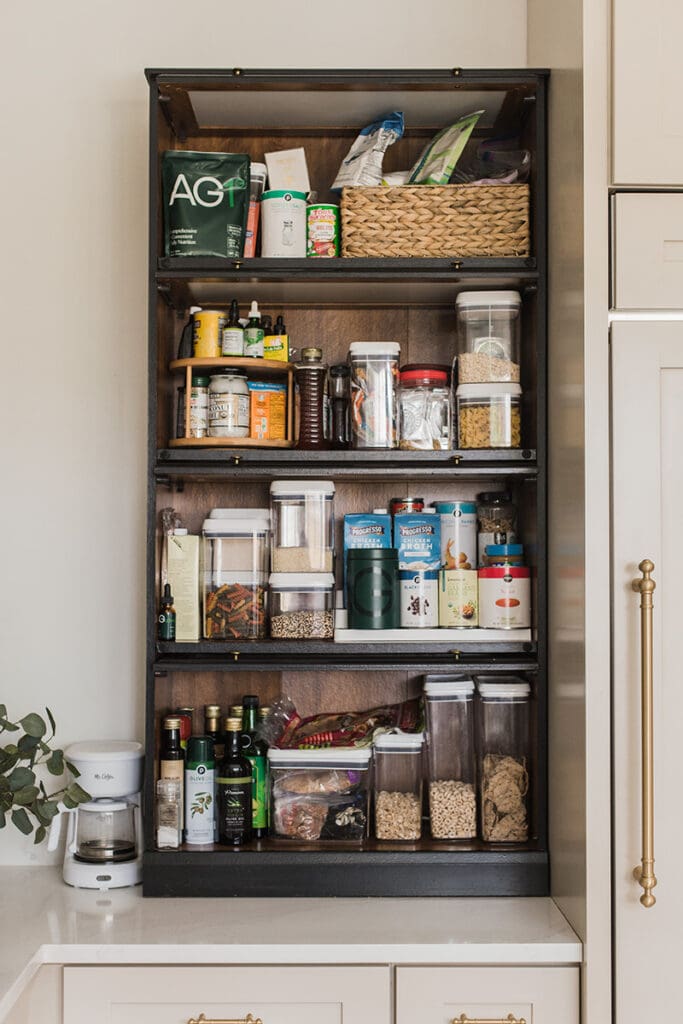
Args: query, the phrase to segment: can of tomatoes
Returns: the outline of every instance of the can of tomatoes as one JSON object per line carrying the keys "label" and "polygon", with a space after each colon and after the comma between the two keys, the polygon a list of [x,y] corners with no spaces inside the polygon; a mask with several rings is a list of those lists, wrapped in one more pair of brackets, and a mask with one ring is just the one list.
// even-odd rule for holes
{"label": "can of tomatoes", "polygon": [[531,625],[530,604],[530,570],[526,567],[505,565],[478,569],[479,608],[479,626],[483,628],[510,629],[527,628]]}
{"label": "can of tomatoes", "polygon": [[405,513],[418,513],[424,511],[424,499],[420,497],[404,497],[406,498],[395,497],[390,500],[389,509],[392,516]]}
{"label": "can of tomatoes", "polygon": [[332,204],[312,204],[307,206],[307,257],[330,258],[339,256],[340,250],[340,213],[339,206]]}

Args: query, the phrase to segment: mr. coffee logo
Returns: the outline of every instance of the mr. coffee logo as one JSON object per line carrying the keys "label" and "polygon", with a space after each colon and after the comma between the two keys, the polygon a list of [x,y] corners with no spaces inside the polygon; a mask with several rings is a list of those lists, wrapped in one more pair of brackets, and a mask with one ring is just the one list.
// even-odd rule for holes
{"label": "mr. coffee logo", "polygon": [[208,208],[220,205],[227,192],[227,185],[232,184],[235,188],[238,183],[238,178],[224,185],[218,178],[207,175],[198,178],[190,185],[184,173],[180,173],[176,178],[169,200],[169,206],[172,207],[176,201],[186,200],[194,207],[198,205]]}
{"label": "mr. coffee logo", "polygon": [[110,773],[105,771],[101,773],[95,773],[95,778],[101,781],[110,781],[114,779],[114,776]]}

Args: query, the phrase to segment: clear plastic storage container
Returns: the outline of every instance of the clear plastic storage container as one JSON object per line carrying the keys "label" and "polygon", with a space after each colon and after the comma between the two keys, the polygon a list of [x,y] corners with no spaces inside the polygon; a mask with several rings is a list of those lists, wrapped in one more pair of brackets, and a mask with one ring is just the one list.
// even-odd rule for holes
{"label": "clear plastic storage container", "polygon": [[374,742],[374,821],[376,838],[383,840],[416,840],[421,837],[422,819],[422,762],[423,734],[388,734],[378,736]]}
{"label": "clear plastic storage container", "polygon": [[487,676],[477,678],[478,702],[478,765],[481,808],[481,837],[484,841],[509,843],[526,842],[529,835],[530,720],[530,685],[523,680],[513,676]]}
{"label": "clear plastic storage container", "polygon": [[460,677],[443,678],[426,676],[424,688],[427,728],[427,748],[431,837],[437,839],[470,839],[476,837],[477,829],[474,719],[474,682],[470,678]]}
{"label": "clear plastic storage container", "polygon": [[393,342],[355,342],[350,345],[349,356],[351,368],[351,416],[352,444],[355,449],[394,448],[398,446],[397,402],[400,344]]}
{"label": "clear plastic storage container", "polygon": [[310,574],[306,573],[273,573],[270,577],[270,634],[273,639],[334,639],[334,616],[335,582],[333,573]]}
{"label": "clear plastic storage container", "polygon": [[272,569],[274,573],[329,573],[333,571],[334,544],[334,483],[326,481],[273,481],[270,488],[273,536]]}
{"label": "clear plastic storage container", "polygon": [[271,835],[276,838],[304,841],[332,840],[361,843],[368,835],[369,803],[370,749],[346,748],[329,748],[322,750],[280,750],[271,748],[268,752],[270,771],[271,814]]}
{"label": "clear plastic storage container", "polygon": [[458,448],[465,449],[521,448],[521,400],[522,390],[519,384],[487,384],[459,384],[456,393],[458,428]]}
{"label": "clear plastic storage container", "polygon": [[258,639],[266,636],[267,589],[270,532],[269,519],[263,516],[251,515],[255,510],[243,509],[241,518],[234,517],[226,518],[211,517],[205,520],[202,529],[203,601],[204,637],[208,639]]}
{"label": "clear plastic storage container", "polygon": [[514,291],[477,292],[463,292],[457,297],[456,304],[458,343],[457,370],[459,383],[520,382],[520,294]]}

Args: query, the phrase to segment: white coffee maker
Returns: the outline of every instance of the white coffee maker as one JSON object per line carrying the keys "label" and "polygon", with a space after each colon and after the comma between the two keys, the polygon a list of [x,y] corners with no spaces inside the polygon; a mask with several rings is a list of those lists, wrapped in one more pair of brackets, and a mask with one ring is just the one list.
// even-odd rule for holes
{"label": "white coffee maker", "polygon": [[80,772],[78,783],[93,799],[72,809],[61,807],[50,828],[48,850],[55,850],[58,845],[64,818],[68,819],[63,876],[66,883],[74,887],[104,890],[136,885],[141,882],[142,823],[140,806],[142,782],[143,751],[141,743],[129,741],[93,741],[74,743],[64,751],[65,758]]}

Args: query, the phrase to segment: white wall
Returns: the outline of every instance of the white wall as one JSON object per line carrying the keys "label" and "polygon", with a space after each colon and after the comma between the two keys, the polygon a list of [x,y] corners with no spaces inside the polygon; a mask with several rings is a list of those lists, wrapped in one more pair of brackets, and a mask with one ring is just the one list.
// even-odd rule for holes
{"label": "white wall", "polygon": [[[147,91],[143,67],[512,67],[526,64],[526,0],[430,0],[426,3],[347,1],[341,5],[265,1],[252,7],[229,2],[70,0],[57,4],[14,4],[4,13],[0,95],[4,155],[0,159],[3,400],[0,404],[2,447],[2,581],[0,593],[0,698],[15,718],[48,704],[56,716],[61,744],[80,738],[141,737],[143,720],[144,650],[143,632],[146,393]],[[0,833],[0,864],[46,858],[11,826]]]}

